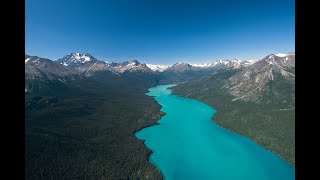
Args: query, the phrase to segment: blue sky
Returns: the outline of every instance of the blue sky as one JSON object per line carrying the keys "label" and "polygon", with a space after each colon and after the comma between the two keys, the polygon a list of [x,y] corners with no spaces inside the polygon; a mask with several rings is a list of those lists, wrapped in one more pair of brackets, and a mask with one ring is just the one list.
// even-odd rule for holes
{"label": "blue sky", "polygon": [[132,59],[136,59],[141,62],[157,64],[172,64],[178,61],[183,61],[191,63],[202,63],[220,59],[259,59],[271,53],[287,53],[295,50],[295,12],[294,0],[161,0],[26,0],[26,27],[25,31],[26,37],[26,53],[48,58],[55,60],[71,52],[89,53],[98,59],[110,61],[120,61]]}

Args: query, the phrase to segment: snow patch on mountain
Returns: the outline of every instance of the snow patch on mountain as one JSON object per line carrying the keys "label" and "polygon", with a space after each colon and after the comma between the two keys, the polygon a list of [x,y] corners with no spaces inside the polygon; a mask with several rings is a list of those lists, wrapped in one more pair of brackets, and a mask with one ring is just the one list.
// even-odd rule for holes
{"label": "snow patch on mountain", "polygon": [[201,64],[191,64],[192,66],[197,67],[203,68],[210,67],[216,64],[217,63],[205,63]]}
{"label": "snow patch on mountain", "polygon": [[126,61],[119,63],[114,63],[114,62],[109,65],[114,68],[116,72],[122,73],[127,72],[134,72],[138,71],[151,73],[153,72],[146,64],[142,64],[136,60],[129,60],[131,61]]}
{"label": "snow patch on mountain", "polygon": [[76,62],[77,61],[81,61],[79,62],[83,63],[93,60],[91,59],[92,57],[91,55],[87,53],[83,54],[80,54],[79,52],[77,53],[71,53],[70,61]]}
{"label": "snow patch on mountain", "polygon": [[147,68],[148,67],[153,71],[163,72],[165,70],[171,66],[167,65],[162,65],[150,64],[146,64]]}
{"label": "snow patch on mountain", "polygon": [[281,57],[285,57],[289,55],[288,54],[278,53],[276,54],[274,55],[276,56]]}
{"label": "snow patch on mountain", "polygon": [[218,66],[235,66],[233,67],[247,66],[252,64],[257,61],[253,60],[250,60],[242,61],[238,59],[234,59],[232,60],[222,60],[214,61],[209,63],[197,64],[192,64],[192,66],[202,68],[210,68]]}
{"label": "snow patch on mountain", "polygon": [[90,63],[91,64],[92,64],[99,61],[88,53],[86,53],[82,54],[78,52],[76,53],[71,53],[67,55],[62,58],[57,60],[58,63],[71,68],[78,69],[83,67]]}

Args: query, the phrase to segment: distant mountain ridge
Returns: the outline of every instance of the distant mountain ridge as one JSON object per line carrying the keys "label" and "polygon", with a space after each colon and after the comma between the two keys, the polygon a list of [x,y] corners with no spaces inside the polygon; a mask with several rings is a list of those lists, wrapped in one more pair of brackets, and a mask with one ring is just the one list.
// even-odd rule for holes
{"label": "distant mountain ridge", "polygon": [[235,68],[244,67],[252,64],[256,61],[254,60],[246,60],[242,61],[238,59],[228,60],[228,59],[226,60],[220,60],[208,63],[200,64],[193,64],[192,66],[198,67],[201,68],[212,68],[216,67],[217,68],[221,68],[219,69],[226,67],[232,68],[233,67]]}
{"label": "distant mountain ridge", "polygon": [[150,69],[156,72],[162,72],[171,66],[167,65],[164,65],[150,64],[146,64]]}
{"label": "distant mountain ridge", "polygon": [[[245,68],[254,64],[258,67],[261,62],[251,60],[243,61],[237,59],[229,60],[221,60],[203,64],[191,64],[183,62],[177,62],[171,66],[167,65],[157,65],[141,63],[136,60],[131,60],[120,62],[115,62],[107,63],[109,62],[99,60],[88,53],[71,53],[55,61],[35,56],[25,55],[26,72],[26,79],[39,77],[53,79],[56,77],[80,76],[93,76],[98,75],[119,76],[124,75],[133,80],[136,78],[142,80],[146,78],[150,81],[153,81],[161,84],[183,82],[197,79],[224,69],[240,69]],[[288,63],[286,59],[294,56],[294,53],[288,54],[274,54],[268,55],[269,59],[269,64],[278,64],[285,65],[288,70],[293,64]],[[290,72],[280,68],[279,72],[288,74]],[[234,93],[236,94],[238,88],[234,88]],[[284,58],[283,61],[276,61],[280,58]],[[230,86],[232,86],[232,82],[230,82]]]}
{"label": "distant mountain ridge", "polygon": [[74,70],[57,63],[51,60],[45,58],[41,58],[37,56],[33,56],[25,55],[25,70],[26,78],[30,78],[33,79],[39,77],[44,77],[50,79],[52,79],[56,77],[63,77],[70,76],[78,74],[78,72]]}
{"label": "distant mountain ridge", "polygon": [[[117,62],[107,63],[109,62],[99,60],[88,53],[83,53],[76,52],[78,53],[71,53],[53,62],[56,62],[71,69],[75,70],[81,73],[86,73],[91,76],[95,72],[108,71],[114,73],[122,73],[127,72],[140,71],[148,73],[161,73],[165,71],[170,72],[170,71],[174,72],[197,71],[206,71],[212,69],[217,70],[215,69],[230,68],[239,68],[247,65],[252,64],[252,61],[228,60],[223,60],[225,61],[220,60],[205,64],[190,64],[182,62],[178,62],[171,66],[167,65],[161,65],[147,64],[141,63],[136,60],[132,60],[116,63]],[[26,55],[25,61],[26,63],[29,61],[28,57],[38,57],[36,56],[32,56]]]}
{"label": "distant mountain ridge", "polygon": [[[191,64],[182,62],[178,62],[172,65],[173,66],[168,65],[150,64],[143,64],[136,60],[132,60],[116,63],[117,62],[108,63],[104,61],[98,60],[88,53],[83,54],[78,52],[76,53],[71,53],[57,60],[57,62],[65,66],[70,67],[74,69],[81,69],[85,66],[89,66],[90,64],[99,63],[101,67],[102,63],[111,67],[113,67],[115,72],[124,73],[122,72],[128,71],[143,70],[150,73],[149,69],[155,72],[162,72],[166,70],[173,71],[181,71],[179,72],[190,70],[200,70],[216,68],[218,69],[225,68],[238,68],[241,66],[251,65],[254,61],[253,60],[247,61],[242,61],[237,59],[231,60],[224,60],[214,61],[210,63],[200,64]],[[105,69],[110,69],[109,67]]]}
{"label": "distant mountain ridge", "polygon": [[147,73],[153,73],[153,71],[145,64],[143,64],[136,60],[132,60],[130,61],[126,61],[118,63],[117,63],[114,62],[109,65],[114,68],[117,72],[121,73],[128,72],[132,72],[139,71]]}

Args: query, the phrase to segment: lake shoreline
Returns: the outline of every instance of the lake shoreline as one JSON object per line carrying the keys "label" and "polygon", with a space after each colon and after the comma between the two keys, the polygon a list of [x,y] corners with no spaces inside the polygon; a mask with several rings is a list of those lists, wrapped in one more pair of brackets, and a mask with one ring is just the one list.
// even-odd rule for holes
{"label": "lake shoreline", "polygon": [[[212,171],[203,170],[200,165],[195,165],[199,168],[186,170],[190,176],[185,176],[185,170],[181,171],[183,167],[188,168],[190,161],[190,157],[195,157],[195,162],[190,164],[205,163],[212,164],[208,167],[215,169],[220,169],[223,167],[216,158],[223,159],[224,162],[239,162],[237,159],[229,158],[236,150],[230,147],[239,146],[236,151],[241,151],[241,155],[236,158],[245,159],[242,163],[252,163],[250,169],[256,169],[255,176],[259,177],[264,174],[259,174],[259,166],[275,171],[287,171],[288,177],[275,172],[270,174],[277,179],[292,179],[292,169],[286,165],[283,160],[254,142],[253,140],[222,127],[215,122],[213,118],[216,112],[211,106],[191,98],[186,98],[172,94],[169,85],[161,86],[149,88],[150,92],[146,95],[153,97],[161,107],[160,111],[166,114],[157,120],[157,124],[146,127],[137,132],[135,136],[145,144],[152,152],[149,156],[149,162],[159,169],[165,179],[181,179],[182,177],[189,178],[199,178],[203,176],[213,177],[217,177],[221,176],[221,172],[216,170],[215,174],[212,174]],[[209,133],[209,135],[215,137],[209,142],[204,142],[200,147],[209,148],[208,150],[202,149],[193,144],[198,144],[199,140],[193,141],[192,138],[202,138],[203,133]],[[183,117],[176,120],[172,119],[176,115],[170,109],[170,107],[178,108],[183,107],[176,113],[180,112]],[[194,121],[193,116],[187,114],[193,111],[197,113],[196,117],[207,117],[209,120],[201,121]],[[180,164],[175,165],[173,171],[171,166],[167,166],[172,161],[180,159],[189,163]],[[240,175],[248,176],[246,166],[240,166],[243,170],[241,171],[237,170]],[[201,112],[197,112],[198,110],[194,110],[189,111],[183,108],[191,108],[198,104]],[[248,151],[242,148],[246,146],[252,148],[252,155],[248,156]],[[227,177],[240,177],[235,174],[223,174]],[[188,144],[183,143],[180,139],[175,139],[175,137],[180,137],[185,139]],[[258,156],[262,161],[256,160],[254,153],[262,154]],[[164,109],[164,98],[169,100]],[[159,121],[163,119],[163,126],[159,126]],[[203,156],[207,154],[205,159],[197,158]],[[189,133],[181,136],[179,134],[185,132]],[[232,144],[228,144],[228,139],[232,140]],[[230,150],[223,150],[224,145]],[[222,154],[217,157],[213,153]],[[174,156],[175,148],[178,154]],[[204,138],[205,141],[210,140],[210,138]],[[185,156],[189,150],[191,154]],[[232,153],[229,155],[221,155],[226,153]],[[202,112],[207,113],[207,115],[203,116]],[[219,145],[216,143],[223,143],[223,146]],[[189,123],[197,123],[190,126]],[[204,154],[196,152],[207,152]],[[191,121],[187,119],[191,116]],[[175,173],[176,178],[172,178]],[[170,105],[170,103],[179,103],[175,104]],[[209,131],[206,131],[208,125]],[[273,169],[278,166],[280,168]],[[190,136],[190,131],[193,135]],[[214,141],[215,138],[219,139]],[[190,106],[187,104],[190,102]],[[231,137],[236,139],[230,139]],[[197,148],[194,150],[191,148]],[[204,130],[199,130],[199,128]],[[189,142],[191,146],[189,147]],[[251,159],[246,159],[247,157]]]}

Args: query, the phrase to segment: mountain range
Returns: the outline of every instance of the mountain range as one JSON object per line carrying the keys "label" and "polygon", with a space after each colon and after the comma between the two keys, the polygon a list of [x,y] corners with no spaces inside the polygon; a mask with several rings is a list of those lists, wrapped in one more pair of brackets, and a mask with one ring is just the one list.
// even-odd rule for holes
{"label": "mountain range", "polygon": [[116,62],[109,63],[95,58],[88,53],[80,54],[82,53],[71,53],[55,61],[35,56],[25,55],[25,69],[26,79],[33,79],[37,77],[41,79],[46,79],[51,80],[55,78],[63,81],[67,78],[71,78],[75,76],[79,77],[90,76],[105,74],[121,76],[137,76],[137,74],[150,77],[147,77],[154,79],[156,83],[169,83],[187,81],[199,78],[216,71],[220,69],[232,68],[234,69],[249,66],[255,61],[226,60],[203,64],[192,65],[187,63],[178,62],[171,66],[167,65],[157,65],[140,63],[139,61],[133,60],[116,63]]}
{"label": "mountain range", "polygon": [[295,161],[294,151],[295,147],[295,52],[286,54],[270,54],[260,60],[255,61],[251,60],[241,61],[237,59],[215,61],[204,64],[191,64],[183,62],[178,62],[172,65],[160,65],[140,63],[137,59],[121,62],[108,62],[97,59],[88,53],[71,53],[57,60],[52,60],[36,56],[25,55],[25,91],[26,99],[25,103],[26,131],[26,179],[31,179],[67,176],[71,179],[81,179],[85,177],[92,179],[161,179],[161,174],[148,160],[151,150],[147,149],[142,142],[134,138],[134,133],[142,128],[155,124],[162,114],[159,106],[154,99],[144,94],[148,88],[156,85],[174,83],[179,84],[172,88],[172,93],[181,96],[193,98],[203,102],[215,108],[217,112],[213,117],[215,122],[227,129],[250,138],[265,148],[273,152],[293,165]]}
{"label": "mountain range", "polygon": [[[204,64],[197,64],[193,65],[186,63],[178,62],[171,66],[167,65],[161,65],[147,64],[141,63],[136,60],[126,61],[118,63],[112,62],[113,63],[108,63],[104,61],[98,60],[88,53],[80,54],[82,53],[71,53],[55,61],[50,62],[52,63],[55,62],[69,68],[63,68],[65,69],[76,70],[80,73],[88,74],[101,71],[109,71],[113,73],[121,73],[137,71],[148,73],[157,74],[165,72],[178,72],[180,73],[188,71],[214,71],[218,69],[227,68],[238,68],[252,64],[254,61],[227,60],[222,61],[220,60],[215,62]],[[36,60],[44,63],[45,58],[41,58],[34,56],[25,55],[26,59],[25,61],[26,65],[29,65]]]}

